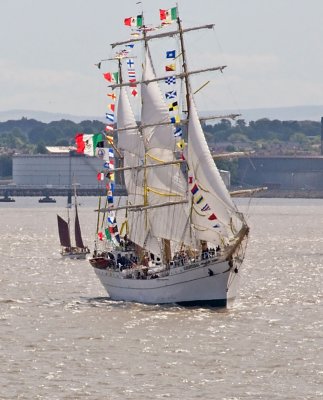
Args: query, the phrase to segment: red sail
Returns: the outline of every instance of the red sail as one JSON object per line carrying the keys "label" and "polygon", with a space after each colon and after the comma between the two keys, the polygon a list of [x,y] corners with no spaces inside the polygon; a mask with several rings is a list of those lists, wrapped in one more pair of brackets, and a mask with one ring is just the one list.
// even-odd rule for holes
{"label": "red sail", "polygon": [[69,231],[68,223],[62,218],[58,215],[57,214],[58,226],[58,227],[60,242],[62,246],[70,248],[71,247],[71,243]]}
{"label": "red sail", "polygon": [[[79,220],[78,215],[77,206],[75,203],[75,240],[76,246],[80,248],[84,248],[84,244],[83,244],[81,232]],[[75,201],[76,203],[76,198]]]}

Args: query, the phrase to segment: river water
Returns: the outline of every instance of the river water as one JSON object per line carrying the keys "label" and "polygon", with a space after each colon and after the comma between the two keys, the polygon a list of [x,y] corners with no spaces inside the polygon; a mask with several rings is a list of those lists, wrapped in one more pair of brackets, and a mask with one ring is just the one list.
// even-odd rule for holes
{"label": "river water", "polygon": [[[65,199],[57,198],[57,204],[38,204],[37,198],[17,198],[15,203],[1,203],[0,208],[0,246],[1,260],[0,283],[0,399],[109,399],[185,399],[221,400],[260,399],[323,399],[323,320],[322,299],[323,231],[323,200],[291,199],[254,199],[250,205],[246,199],[239,199],[240,207],[247,212],[251,233],[244,266],[241,271],[241,286],[239,299],[231,310],[219,310],[208,308],[185,308],[174,306],[149,306],[114,302],[110,301],[87,261],[60,260],[56,216],[57,212],[64,214]],[[80,218],[86,244],[93,249],[96,199],[81,197]]]}

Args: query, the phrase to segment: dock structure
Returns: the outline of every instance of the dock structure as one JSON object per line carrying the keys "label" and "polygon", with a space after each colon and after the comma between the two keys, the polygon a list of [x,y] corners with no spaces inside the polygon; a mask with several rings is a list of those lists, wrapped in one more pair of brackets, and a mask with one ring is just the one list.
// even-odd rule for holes
{"label": "dock structure", "polygon": [[248,158],[242,158],[238,160],[238,178],[239,184],[243,187],[265,186],[268,187],[268,192],[260,194],[260,196],[287,197],[310,197],[323,198],[323,156],[252,156]]}
{"label": "dock structure", "polygon": [[[41,197],[45,199],[52,197],[62,196],[66,197],[71,195],[72,186],[76,185],[78,196],[96,196],[106,194],[106,188],[103,182],[97,180],[97,174],[103,170],[104,160],[96,157],[90,157],[79,154],[73,151],[59,153],[30,155],[24,154],[13,156],[13,175],[11,181],[0,182],[0,201],[2,196],[5,198],[26,196]],[[115,173],[116,178],[115,187],[115,195],[119,196],[126,195],[125,187],[120,183],[123,179],[120,173]]]}
{"label": "dock structure", "polygon": [[[67,197],[69,193],[70,189],[68,186],[64,186],[34,185],[16,185],[0,185],[0,197],[5,197],[9,198],[14,197],[55,197],[60,196]],[[97,196],[106,194],[106,189],[103,187],[86,187],[78,186],[77,190],[78,196]],[[124,187],[120,185],[116,185],[115,194],[117,196],[123,196],[127,194]]]}

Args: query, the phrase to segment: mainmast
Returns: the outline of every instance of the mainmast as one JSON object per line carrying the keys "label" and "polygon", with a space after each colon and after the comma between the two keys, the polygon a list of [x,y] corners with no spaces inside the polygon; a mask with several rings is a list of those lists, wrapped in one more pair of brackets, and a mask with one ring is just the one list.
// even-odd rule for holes
{"label": "mainmast", "polygon": [[[177,22],[180,41],[181,53],[182,58],[183,62],[183,65],[182,65],[184,73],[184,79],[186,90],[186,95],[187,119],[189,119],[190,99],[189,100],[190,87],[189,82],[187,65],[186,58],[186,53],[184,44],[183,31],[181,21],[178,15],[177,17]],[[178,10],[178,5],[177,8]]]}

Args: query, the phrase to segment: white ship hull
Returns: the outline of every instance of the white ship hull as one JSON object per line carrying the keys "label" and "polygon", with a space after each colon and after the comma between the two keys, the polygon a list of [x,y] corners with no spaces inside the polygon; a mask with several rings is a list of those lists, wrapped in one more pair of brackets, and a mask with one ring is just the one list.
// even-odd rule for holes
{"label": "white ship hull", "polygon": [[128,279],[122,276],[121,272],[108,269],[102,269],[94,268],[97,275],[112,300],[137,302],[148,304],[160,304],[175,303],[185,305],[209,305],[221,307],[227,307],[231,305],[236,297],[238,286],[239,277],[238,270],[230,266],[228,261],[207,260],[196,264],[172,268],[169,275],[153,279]]}

